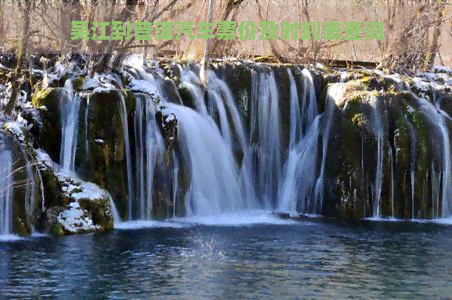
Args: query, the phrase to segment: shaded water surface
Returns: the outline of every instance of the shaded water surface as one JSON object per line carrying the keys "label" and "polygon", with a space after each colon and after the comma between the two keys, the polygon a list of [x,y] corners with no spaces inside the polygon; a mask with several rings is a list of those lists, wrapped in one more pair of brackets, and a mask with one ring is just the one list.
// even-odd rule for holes
{"label": "shaded water surface", "polygon": [[233,226],[189,225],[183,223],[179,226],[155,223],[155,227],[136,229],[118,229],[104,235],[84,235],[59,238],[39,237],[11,242],[0,242],[0,298],[69,299],[320,299],[452,299],[452,228],[448,226],[397,222],[389,223],[372,223],[366,226],[344,226],[309,222],[291,223],[274,222],[273,224],[260,224]]}

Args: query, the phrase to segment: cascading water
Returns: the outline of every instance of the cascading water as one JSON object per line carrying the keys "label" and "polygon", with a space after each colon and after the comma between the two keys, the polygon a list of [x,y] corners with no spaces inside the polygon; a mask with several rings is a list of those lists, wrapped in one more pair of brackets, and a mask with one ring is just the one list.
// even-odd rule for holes
{"label": "cascading water", "polygon": [[197,111],[204,115],[208,115],[207,108],[204,99],[204,94],[202,88],[202,83],[199,77],[191,70],[187,67],[185,67],[178,65],[181,75],[181,86],[185,87],[191,94],[194,101],[194,105]]}
{"label": "cascading water", "polygon": [[129,197],[128,206],[128,219],[132,220],[132,199],[134,199],[133,189],[132,166],[132,162],[129,137],[128,122],[126,106],[124,96],[120,93],[120,102],[118,103],[120,116],[123,129],[124,139],[124,143],[126,158],[126,167],[127,179],[128,199]]}
{"label": "cascading water", "polygon": [[[315,93],[315,88],[313,78],[311,72],[307,69],[302,69],[301,73],[303,77],[303,88],[304,86],[303,92],[302,115],[302,131],[304,134],[314,120],[318,113],[317,106],[317,99]],[[296,88],[296,85],[293,87]]]}
{"label": "cascading water", "polygon": [[167,104],[167,110],[177,116],[180,130],[179,133],[179,139],[184,160],[190,162],[184,167],[190,170],[192,181],[187,195],[185,199],[185,203],[187,215],[213,215],[228,212],[243,210],[247,208],[246,202],[241,195],[238,179],[238,171],[235,164],[233,155],[225,141],[221,135],[217,127],[212,125],[208,117],[202,115],[187,107],[180,106],[175,104]]}
{"label": "cascading water", "polygon": [[[296,143],[301,139],[303,132],[303,113],[300,108],[297,87],[295,80],[290,69],[288,69],[288,73],[290,84],[290,136],[289,151],[293,149]],[[307,92],[304,89],[304,93],[306,96]]]}
{"label": "cascading water", "polygon": [[61,114],[62,136],[60,156],[60,163],[65,170],[74,171],[74,166],[76,153],[78,129],[79,112],[81,100],[81,97],[73,91],[71,79],[68,79],[65,84],[65,96],[61,98]]}
{"label": "cascading water", "polygon": [[178,202],[177,204],[178,194],[178,183],[177,181],[179,173],[179,162],[176,155],[175,155],[173,151],[173,175],[172,173],[173,179],[172,185],[173,189],[172,191],[173,193],[173,199],[172,197],[173,203],[173,209],[172,214],[173,218],[177,216],[177,208]]}
{"label": "cascading water", "polygon": [[441,154],[442,152],[441,166],[439,170],[436,170],[432,164],[432,205],[436,204],[436,210],[434,206],[432,210],[433,216],[431,217],[440,217],[445,218],[450,216],[452,201],[450,197],[452,193],[451,162],[450,161],[451,156],[450,151],[450,143],[449,134],[446,122],[450,117],[440,108],[439,103],[435,100],[436,107],[427,100],[421,97],[417,98],[414,94],[410,93],[413,98],[417,99],[420,106],[418,110],[424,113],[425,115],[434,126],[434,132],[441,137],[442,144],[441,145]]}
{"label": "cascading water", "polygon": [[442,217],[445,218],[450,216],[451,206],[452,202],[450,198],[452,194],[451,171],[451,162],[449,133],[447,128],[445,115],[448,115],[438,107],[440,118],[439,126],[440,126],[443,137],[443,158],[442,181]]}
{"label": "cascading water", "polygon": [[[220,79],[220,72],[208,71],[206,88],[202,85],[196,65],[178,65],[180,73],[180,87],[191,96],[193,109],[172,103],[171,95],[163,84],[164,72],[155,68],[142,68],[142,62],[125,71],[134,78],[127,87],[135,93],[134,126],[129,135],[127,109],[123,96],[119,108],[124,134],[128,197],[128,220],[150,220],[165,209],[168,216],[182,216],[181,209],[185,205],[185,214],[202,216],[258,208],[288,212],[300,212],[308,214],[321,214],[323,210],[324,194],[326,190],[329,144],[336,118],[337,101],[344,93],[344,83],[331,84],[328,88],[324,112],[318,115],[316,94],[312,74],[306,69],[287,68],[288,85],[281,85],[276,82],[276,71],[270,68],[250,68],[251,78],[251,90],[245,108],[249,124],[245,124],[236,100],[225,79]],[[385,138],[378,100],[370,101],[372,126],[376,142],[376,160],[375,173],[371,184],[366,178],[362,179],[363,186],[371,185],[372,191],[368,192],[373,205],[371,213],[374,218],[381,218],[383,186],[385,176],[390,176],[390,194],[391,216],[396,216],[396,200],[395,169],[397,165],[398,154],[396,149],[385,150]],[[431,168],[432,198],[439,198],[432,202],[433,214],[447,217],[452,209],[447,196],[452,193],[450,178],[451,172],[449,138],[445,112],[421,101],[421,109],[430,114],[430,121],[443,120],[435,128],[435,132],[442,137],[442,160]],[[73,166],[77,141],[77,123],[80,100],[67,83],[68,96],[62,114],[63,133],[61,161],[65,168],[73,170]],[[161,103],[165,112],[173,113],[177,120],[178,137],[172,152],[165,153],[166,139],[162,135],[155,116],[157,102]],[[405,177],[411,179],[411,218],[416,218],[415,199],[416,154],[412,153],[410,170]],[[162,191],[155,191],[154,177],[162,172],[168,172],[169,192],[164,192],[165,201],[153,199]],[[287,149],[283,149],[286,141],[282,131],[286,124],[285,116],[290,121],[290,128]],[[290,109],[285,113],[286,106],[279,104],[284,93],[290,93]],[[384,155],[388,155],[390,174],[383,174]],[[410,126],[411,149],[415,149],[416,142]],[[362,174],[366,174],[364,167],[364,153],[361,159]],[[362,208],[365,215],[369,215],[365,204]],[[341,82],[347,78],[345,72],[341,77]],[[158,96],[159,100],[155,102],[152,95]],[[164,157],[171,163],[162,163]],[[289,86],[290,90],[284,90],[282,86]],[[154,206],[158,200],[159,211]],[[302,84],[302,93],[297,92]]]}
{"label": "cascading water", "polygon": [[319,128],[320,116],[317,116],[305,137],[297,144],[295,148],[290,151],[287,161],[285,165],[284,178],[279,194],[278,210],[284,212],[293,212],[300,211],[304,213],[312,213],[310,205],[311,194],[315,180],[316,158],[318,148]]}
{"label": "cascading water", "polygon": [[325,121],[326,123],[322,136],[323,145],[322,150],[322,159],[320,169],[320,174],[317,180],[315,187],[315,193],[314,208],[313,213],[321,213],[323,207],[324,185],[324,176],[326,160],[327,156],[328,142],[333,119],[336,106],[336,101],[342,98],[344,91],[344,87],[341,83],[332,84],[328,89],[326,100],[326,109],[322,117],[326,119]]}
{"label": "cascading water", "polygon": [[388,149],[388,153],[390,168],[391,172],[390,176],[391,180],[391,218],[393,218],[394,220],[395,214],[395,184],[394,180],[393,159],[392,149]]}
{"label": "cascading water", "polygon": [[438,218],[440,215],[440,178],[439,173],[435,168],[434,164],[432,161],[431,173],[432,199],[432,218]]}
{"label": "cascading water", "polygon": [[[133,165],[131,156],[127,116],[126,113],[126,107],[123,97],[120,105],[121,117],[124,131],[127,165],[128,197],[128,220],[143,220],[148,221],[152,219],[153,215],[153,188],[154,172],[159,156],[161,156],[164,150],[164,142],[156,123],[154,98],[157,97],[163,102],[167,102],[161,91],[159,82],[154,74],[148,73],[142,68],[142,62],[132,61],[128,63],[132,69],[129,70],[131,75],[135,78],[132,84],[132,88],[136,90],[135,95],[136,101],[135,105],[134,132],[134,144],[135,152]],[[132,175],[132,168],[135,172],[135,176]]]}
{"label": "cascading water", "polygon": [[136,177],[135,206],[128,215],[132,214],[130,219],[143,220],[152,220],[153,202],[152,198],[153,192],[153,185],[154,171],[157,155],[162,153],[164,148],[163,140],[156,125],[154,104],[152,98],[146,95],[137,95],[135,122],[135,173]]}
{"label": "cascading water", "polygon": [[253,73],[252,80],[251,111],[251,120],[250,137],[251,143],[258,141],[257,149],[254,152],[255,157],[249,156],[257,165],[253,181],[255,185],[257,197],[263,200],[265,208],[271,210],[273,207],[272,201],[276,200],[278,183],[282,171],[281,144],[281,136],[278,91],[274,73],[271,71],[258,74]]}
{"label": "cascading water", "polygon": [[[257,208],[258,204],[255,195],[255,191],[251,181],[251,176],[252,172],[251,165],[251,158],[248,140],[242,119],[235,103],[233,95],[225,81],[219,79],[213,71],[208,71],[208,91],[212,98],[215,105],[219,112],[221,128],[223,136],[232,151],[235,151],[238,147],[244,156],[241,163],[240,172],[240,179],[242,191],[242,196],[248,199],[248,203],[249,207]],[[237,136],[238,143],[233,143],[232,136]],[[214,110],[210,110],[210,116],[214,119]],[[230,115],[232,120],[229,120],[228,115]],[[231,127],[234,130],[231,132]]]}
{"label": "cascading water", "polygon": [[0,235],[7,235],[12,233],[12,212],[13,190],[13,167],[12,152],[6,148],[4,141],[2,140],[0,135]]}
{"label": "cascading water", "polygon": [[[65,81],[64,89],[65,88],[63,96],[60,101],[61,121],[61,134],[60,157],[60,164],[63,169],[70,172],[75,176],[75,160],[77,149],[79,125],[79,116],[82,99],[81,95],[73,90],[73,87],[71,79]],[[126,149],[125,148],[128,178],[129,179],[131,175],[130,162],[130,150],[128,140],[128,129],[125,105],[125,101],[122,95],[120,94],[121,101],[119,104],[119,109],[122,123],[124,128]],[[84,114],[85,142],[85,155],[88,157],[89,153],[88,132],[90,96],[88,96],[86,102],[86,109]],[[115,223],[121,221],[114,202],[110,195],[110,200],[113,216]],[[31,168],[29,163],[27,160],[27,170],[28,174],[31,174]],[[34,181],[33,183],[30,197],[34,197]],[[128,180],[129,188],[132,181]],[[34,177],[27,176],[28,178],[32,178],[34,180]],[[27,194],[30,193],[27,188]]]}
{"label": "cascading water", "polygon": [[408,125],[408,128],[410,132],[411,142],[411,157],[410,174],[411,194],[411,198],[412,218],[414,221],[415,217],[415,169],[417,165],[416,162],[416,134],[414,128],[414,126],[405,118]]}
{"label": "cascading water", "polygon": [[[317,148],[319,133],[319,129],[320,115],[313,119],[317,113],[317,108],[316,99],[312,77],[309,71],[305,69],[301,72],[303,76],[303,89],[302,108],[300,108],[296,82],[294,77],[290,69],[288,71],[290,86],[291,103],[290,118],[290,134],[289,153],[284,168],[284,176],[279,188],[278,199],[278,211],[294,212],[298,209],[303,212],[309,212],[309,202],[315,177]],[[304,137],[304,126],[308,128]]]}
{"label": "cascading water", "polygon": [[381,204],[381,196],[383,180],[383,161],[384,157],[383,140],[384,133],[383,131],[381,118],[378,107],[377,99],[371,99],[371,105],[373,109],[372,114],[374,120],[373,125],[374,132],[377,138],[377,155],[375,177],[374,189],[373,206],[373,218],[380,218]]}

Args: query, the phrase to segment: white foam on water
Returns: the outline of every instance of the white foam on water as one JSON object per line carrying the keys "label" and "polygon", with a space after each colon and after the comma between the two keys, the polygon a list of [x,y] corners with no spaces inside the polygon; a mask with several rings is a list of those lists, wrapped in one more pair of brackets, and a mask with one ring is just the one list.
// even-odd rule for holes
{"label": "white foam on water", "polygon": [[398,222],[413,221],[412,219],[408,220],[409,219],[399,219],[391,217],[371,217],[367,218],[363,218],[362,220],[366,221],[379,222]]}
{"label": "white foam on water", "polygon": [[227,213],[216,215],[202,216],[198,216],[179,218],[174,219],[175,221],[185,223],[201,225],[216,226],[238,226],[257,225],[261,224],[278,225],[290,225],[301,224],[293,220],[284,220],[272,214],[271,212],[263,210],[247,210],[233,213]]}
{"label": "white foam on water", "polygon": [[147,221],[138,220],[136,221],[131,221],[116,223],[114,224],[114,228],[120,230],[146,229],[147,228],[181,228],[190,227],[186,225],[188,224],[181,224],[170,220],[168,221],[151,221],[153,220]]}
{"label": "white foam on water", "polygon": [[452,217],[447,218],[429,219],[399,219],[391,217],[381,217],[377,218],[375,217],[372,217],[368,218],[361,219],[363,220],[377,222],[406,222],[422,224],[431,224],[448,225],[452,225]]}
{"label": "white foam on water", "polygon": [[444,225],[452,225],[452,217],[447,217],[449,218],[442,218],[430,220],[432,223]]}
{"label": "white foam on water", "polygon": [[37,238],[50,237],[52,236],[48,233],[44,233],[33,231],[30,237],[33,238]]}
{"label": "white foam on water", "polygon": [[0,242],[12,242],[26,239],[17,235],[9,234],[3,234],[1,235],[0,236]]}

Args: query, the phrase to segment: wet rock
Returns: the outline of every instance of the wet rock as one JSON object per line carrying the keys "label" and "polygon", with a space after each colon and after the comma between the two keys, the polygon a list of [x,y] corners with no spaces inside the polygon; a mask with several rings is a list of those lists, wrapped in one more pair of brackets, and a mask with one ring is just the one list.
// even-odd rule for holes
{"label": "wet rock", "polygon": [[74,175],[62,170],[52,161],[48,155],[41,151],[38,151],[37,156],[39,167],[43,175],[43,182],[45,190],[46,201],[45,204],[47,209],[41,220],[40,228],[58,236],[62,235],[93,232],[98,232],[112,229],[114,223],[110,196],[108,192],[89,182],[85,182],[81,180]]}
{"label": "wet rock", "polygon": [[59,159],[61,140],[61,127],[60,102],[63,97],[67,97],[67,92],[61,88],[45,88],[34,92],[32,99],[32,103],[39,113],[39,120],[29,120],[31,121],[35,121],[33,125],[37,130],[37,142],[50,156],[54,161],[58,161]]}

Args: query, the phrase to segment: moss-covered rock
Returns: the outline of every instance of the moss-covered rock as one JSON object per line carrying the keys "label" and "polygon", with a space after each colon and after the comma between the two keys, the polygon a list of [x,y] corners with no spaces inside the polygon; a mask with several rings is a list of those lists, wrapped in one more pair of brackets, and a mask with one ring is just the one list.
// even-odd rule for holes
{"label": "moss-covered rock", "polygon": [[64,97],[67,97],[67,91],[62,88],[52,88],[48,87],[41,90],[37,90],[32,97],[32,105],[38,110],[40,117],[38,121],[33,124],[38,130],[37,142],[50,156],[53,160],[58,161],[59,159],[61,140],[61,125],[60,103]]}
{"label": "moss-covered rock", "polygon": [[63,230],[63,225],[59,223],[54,223],[51,227],[50,232],[53,236],[60,237],[65,235],[64,228]]}
{"label": "moss-covered rock", "polygon": [[[134,133],[130,132],[133,122],[133,114],[136,99],[133,93],[128,90],[101,90],[84,94],[80,109],[78,139],[76,156],[75,160],[76,170],[87,180],[95,183],[104,189],[108,190],[116,201],[119,211],[124,218],[129,197],[127,188],[126,149],[124,131],[126,125],[130,136]],[[123,125],[122,113],[124,113],[124,120],[128,122]]]}
{"label": "moss-covered rock", "polygon": [[435,112],[435,108],[425,100],[420,99],[410,92],[400,89],[401,83],[388,77],[367,74],[360,78],[345,83],[345,93],[337,103],[340,114],[335,120],[329,151],[339,154],[328,157],[328,176],[333,183],[334,192],[330,198],[326,213],[345,218],[367,217],[373,215],[372,209],[376,195],[376,175],[378,141],[376,127],[382,130],[382,146],[383,164],[380,212],[382,216],[393,216],[399,218],[430,218],[434,216],[431,208],[435,206],[432,184],[432,168],[438,178],[442,162],[441,144],[443,139],[438,123],[441,119],[434,121],[432,116]]}
{"label": "moss-covered rock", "polygon": [[46,210],[41,219],[40,230],[47,231],[57,236],[80,233],[105,231],[113,228],[114,222],[110,196],[108,192],[99,188],[95,184],[83,181],[71,174],[59,169],[45,152],[38,151],[37,156],[38,164],[42,174],[46,200],[45,204]]}

